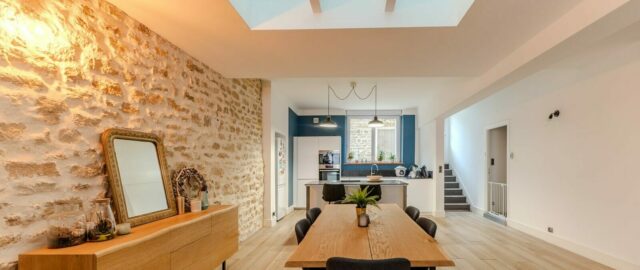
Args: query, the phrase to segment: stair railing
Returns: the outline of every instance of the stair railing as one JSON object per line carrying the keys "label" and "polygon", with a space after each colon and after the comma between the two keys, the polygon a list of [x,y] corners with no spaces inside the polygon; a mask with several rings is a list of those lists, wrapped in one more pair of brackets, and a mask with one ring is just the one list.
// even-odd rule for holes
{"label": "stair railing", "polygon": [[507,215],[507,183],[492,182],[488,182],[489,184],[489,212],[506,217]]}

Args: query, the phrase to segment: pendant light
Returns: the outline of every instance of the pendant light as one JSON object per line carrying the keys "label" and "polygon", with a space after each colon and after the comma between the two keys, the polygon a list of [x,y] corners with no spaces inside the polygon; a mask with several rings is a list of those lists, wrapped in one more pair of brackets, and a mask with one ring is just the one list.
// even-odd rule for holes
{"label": "pendant light", "polygon": [[327,92],[327,115],[324,120],[319,123],[319,126],[325,128],[335,128],[337,127],[337,123],[331,119],[330,110],[330,90],[328,87]]}
{"label": "pendant light", "polygon": [[368,123],[368,127],[372,128],[376,128],[383,127],[384,125],[384,123],[380,120],[378,119],[377,112],[377,84],[375,87],[375,91],[374,95],[375,99],[374,104],[374,118]]}

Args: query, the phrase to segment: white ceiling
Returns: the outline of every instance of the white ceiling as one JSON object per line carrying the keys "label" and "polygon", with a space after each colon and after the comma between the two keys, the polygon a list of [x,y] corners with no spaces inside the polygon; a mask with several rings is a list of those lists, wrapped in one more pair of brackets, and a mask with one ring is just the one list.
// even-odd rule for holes
{"label": "white ceiling", "polygon": [[359,28],[390,28],[413,27],[438,27],[457,26],[471,5],[475,0],[456,0],[452,1],[432,0],[329,0],[281,0],[275,1],[253,0],[229,0],[236,10],[242,17],[251,30],[282,30],[305,29],[336,29]]}
{"label": "white ceiling", "polygon": [[443,77],[476,76],[484,72],[581,1],[579,0],[556,0],[550,1],[528,0],[479,0],[474,3],[457,27],[374,29],[293,30],[281,31],[251,31],[231,4],[224,0],[109,0],[114,4],[178,46],[228,77],[280,78],[307,77]]}
{"label": "white ceiling", "polygon": [[[350,82],[354,80],[357,84],[356,91],[361,96],[366,96],[376,83],[378,90],[378,110],[415,109],[424,104],[425,100],[437,101],[446,98],[452,93],[451,89],[461,85],[465,79],[453,78],[357,78],[353,79],[335,78],[328,79],[324,78],[277,79],[272,81],[271,87],[274,94],[287,97],[298,110],[326,110],[327,102],[327,86],[330,84],[337,94],[342,97],[346,96],[351,89]],[[353,95],[345,100],[339,100],[331,93],[331,110],[374,110],[374,99],[373,94],[369,99],[360,100]]]}

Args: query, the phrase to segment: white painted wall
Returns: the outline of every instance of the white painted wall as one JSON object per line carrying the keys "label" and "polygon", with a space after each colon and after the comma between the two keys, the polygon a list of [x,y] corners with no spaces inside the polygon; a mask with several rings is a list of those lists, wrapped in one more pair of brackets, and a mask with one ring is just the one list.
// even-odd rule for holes
{"label": "white painted wall", "polygon": [[[272,88],[273,86],[270,81],[263,81],[263,91],[262,95],[263,101],[263,155],[265,166],[265,187],[264,210],[264,222],[265,226],[272,226],[276,222],[273,214],[276,209],[276,200],[275,165],[275,132],[279,133],[285,136],[288,140],[293,139],[288,136],[289,131],[288,120],[288,111],[290,107],[296,112],[296,108],[282,92]],[[289,162],[292,162],[293,157],[289,157]],[[284,195],[288,197],[288,192]]]}
{"label": "white painted wall", "polygon": [[[508,161],[509,179],[508,187],[509,225],[619,269],[640,269],[640,250],[637,243],[640,238],[640,183],[637,169],[640,155],[640,44],[637,36],[627,34],[616,36],[612,44],[602,47],[595,47],[568,58],[522,80],[450,117],[450,160],[462,182],[473,206],[486,210],[486,173],[485,168],[486,128],[502,121],[509,121],[509,149],[515,154],[514,159]],[[556,109],[562,110],[560,118],[552,120],[546,118]],[[547,226],[554,227],[555,234],[546,233]]]}

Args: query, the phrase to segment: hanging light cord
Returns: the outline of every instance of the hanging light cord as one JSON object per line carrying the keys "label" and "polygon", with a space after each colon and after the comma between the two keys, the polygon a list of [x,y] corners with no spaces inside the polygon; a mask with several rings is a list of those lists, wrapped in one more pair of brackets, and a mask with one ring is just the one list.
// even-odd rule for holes
{"label": "hanging light cord", "polygon": [[340,100],[345,100],[351,96],[351,94],[355,94],[356,97],[361,100],[365,100],[371,97],[375,90],[376,94],[376,101],[377,99],[377,84],[375,84],[367,95],[363,97],[359,95],[355,89],[355,83],[345,97],[341,97],[339,96],[332,87],[331,85],[328,85],[328,89],[332,92],[335,97]]}

